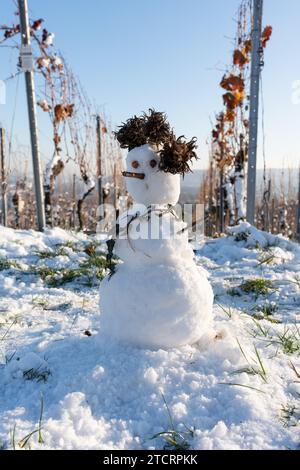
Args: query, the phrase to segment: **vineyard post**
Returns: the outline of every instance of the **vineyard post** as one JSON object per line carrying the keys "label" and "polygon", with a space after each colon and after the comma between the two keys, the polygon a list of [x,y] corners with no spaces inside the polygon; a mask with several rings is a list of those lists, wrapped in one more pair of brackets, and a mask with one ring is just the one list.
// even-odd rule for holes
{"label": "vineyard post", "polygon": [[257,151],[258,119],[260,82],[262,49],[261,42],[262,27],[263,5],[263,0],[253,0],[253,16],[252,39],[252,50],[251,73],[250,102],[249,133],[249,153],[248,172],[247,195],[247,221],[254,226],[255,216],[255,206],[256,184]]}
{"label": "vineyard post", "polygon": [[72,199],[73,217],[73,227],[75,230],[76,226],[76,176],[77,175],[73,174],[72,189]]}
{"label": "vineyard post", "polygon": [[1,193],[2,197],[1,204],[1,222],[3,226],[7,226],[7,183],[6,179],[5,158],[5,132],[4,128],[0,128],[0,136],[1,158],[1,166],[0,164],[1,172]]}
{"label": "vineyard post", "polygon": [[224,233],[224,227],[225,229],[224,222],[225,222],[224,217],[224,208],[225,210],[224,203],[224,171],[222,167],[220,170],[220,215],[219,213],[220,221],[220,232],[223,233]]}
{"label": "vineyard post", "polygon": [[27,0],[18,0],[20,18],[21,34],[21,67],[25,75],[27,99],[29,122],[30,127],[31,143],[35,190],[37,213],[37,223],[39,231],[43,231],[45,227],[44,192],[43,189],[41,172],[40,151],[39,146],[37,125],[34,74],[33,69],[34,67],[31,46],[30,32],[28,14],[28,5]]}
{"label": "vineyard post", "polygon": [[102,150],[101,129],[101,119],[99,115],[97,115],[96,118],[96,122],[97,122],[96,126],[97,144],[97,172],[98,200],[98,204],[100,207],[103,203],[102,186]]}
{"label": "vineyard post", "polygon": [[209,205],[208,224],[208,231],[207,235],[211,237],[212,236],[213,228],[212,214],[213,208],[213,162],[212,157],[210,162],[209,181]]}
{"label": "vineyard post", "polygon": [[300,243],[300,168],[299,171],[299,191],[298,200],[297,217],[297,239]]}

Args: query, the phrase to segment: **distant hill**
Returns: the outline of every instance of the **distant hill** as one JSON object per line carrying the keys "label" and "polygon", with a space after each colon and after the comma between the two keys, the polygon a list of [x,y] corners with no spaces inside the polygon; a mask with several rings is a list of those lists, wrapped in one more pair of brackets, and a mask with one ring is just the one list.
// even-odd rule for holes
{"label": "distant hill", "polygon": [[[296,197],[298,193],[298,183],[299,173],[297,169],[286,170],[278,169],[269,169],[267,172],[267,179],[271,178],[272,184],[273,185],[272,192],[278,194],[283,193],[292,197]],[[181,185],[182,189],[182,199],[185,200],[187,199],[192,200],[196,197],[200,187],[207,173],[207,170],[195,170],[194,172],[186,175],[182,181]],[[262,169],[257,170],[257,182],[258,196],[263,193],[263,179],[264,173]]]}

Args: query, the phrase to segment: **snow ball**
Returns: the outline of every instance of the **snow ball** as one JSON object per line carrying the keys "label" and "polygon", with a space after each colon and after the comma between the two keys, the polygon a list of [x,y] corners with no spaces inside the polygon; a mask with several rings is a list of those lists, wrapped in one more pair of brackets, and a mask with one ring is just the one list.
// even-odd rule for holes
{"label": "snow ball", "polygon": [[216,438],[224,438],[228,431],[228,429],[226,425],[223,421],[219,421],[216,426],[212,429],[211,433],[211,437],[212,436]]}
{"label": "snow ball", "polygon": [[172,414],[173,414],[175,418],[180,419],[187,415],[187,409],[185,404],[180,402],[181,403],[176,403],[176,404],[172,406]]}
{"label": "snow ball", "polygon": [[157,382],[158,378],[158,375],[154,368],[151,367],[147,369],[144,374],[144,377],[147,382],[153,385]]}

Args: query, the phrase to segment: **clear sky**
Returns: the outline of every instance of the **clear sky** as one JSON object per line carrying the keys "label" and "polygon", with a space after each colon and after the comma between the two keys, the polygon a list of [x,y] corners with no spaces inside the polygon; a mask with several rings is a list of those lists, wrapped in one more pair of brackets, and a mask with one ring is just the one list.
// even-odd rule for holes
{"label": "clear sky", "polygon": [[[210,121],[221,108],[222,102],[219,84],[225,65],[231,62],[232,40],[236,27],[233,19],[239,4],[239,0],[65,0],[29,0],[31,18],[45,18],[48,31],[55,32],[55,42],[79,77],[90,98],[100,106],[116,125],[134,114],[153,107],[166,112],[178,135],[184,134],[188,137],[197,136],[199,141],[200,166],[207,166],[208,150],[205,142],[210,135],[211,127]],[[292,101],[293,83],[300,80],[300,4],[299,0],[265,0],[264,25],[271,24],[275,31],[267,48],[263,76],[267,163],[269,167],[300,166],[300,92],[297,104]],[[24,85],[21,77],[16,110],[15,132],[19,142],[28,143],[27,117],[24,96]],[[16,86],[16,79],[7,85],[7,105],[0,105],[0,120],[4,126],[10,127]],[[0,79],[6,78],[15,68],[16,53],[0,47]],[[0,23],[10,23],[16,9],[13,0],[0,0]],[[48,153],[49,141],[41,132],[43,156]],[[259,166],[262,166],[261,150],[259,156]]]}

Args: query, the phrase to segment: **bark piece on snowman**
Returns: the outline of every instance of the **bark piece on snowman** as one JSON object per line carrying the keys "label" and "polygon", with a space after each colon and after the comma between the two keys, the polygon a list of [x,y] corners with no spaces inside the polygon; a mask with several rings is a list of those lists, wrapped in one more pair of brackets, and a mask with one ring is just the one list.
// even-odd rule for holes
{"label": "bark piece on snowman", "polygon": [[122,173],[126,180],[126,187],[136,202],[143,204],[147,206],[152,205],[164,204],[175,205],[178,201],[180,193],[180,177],[191,170],[190,166],[193,159],[197,159],[196,148],[196,137],[188,141],[182,136],[176,137],[164,113],[150,109],[148,114],[144,113],[140,116],[134,116],[121,125],[115,135],[121,147],[129,150],[126,161],[126,171]]}

